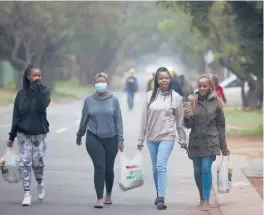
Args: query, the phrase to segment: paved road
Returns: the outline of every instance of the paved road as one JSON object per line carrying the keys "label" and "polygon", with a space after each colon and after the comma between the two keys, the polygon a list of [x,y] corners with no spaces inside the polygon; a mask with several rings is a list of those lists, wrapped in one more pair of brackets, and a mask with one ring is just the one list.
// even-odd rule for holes
{"label": "paved road", "polygon": [[[118,180],[120,176],[120,157],[118,155],[115,168],[116,170],[116,176],[113,191],[113,205],[107,207],[102,210],[94,209],[93,205],[95,198],[95,191],[93,185],[93,167],[84,145],[77,147],[75,143],[75,136],[79,123],[82,105],[82,100],[68,104],[52,104],[48,110],[51,131],[48,137],[48,147],[45,160],[46,164],[45,177],[46,197],[44,201],[40,203],[36,199],[35,190],[35,186],[32,187],[33,198],[32,207],[22,207],[21,203],[23,196],[21,184],[9,184],[0,177],[0,215],[69,215],[76,214],[81,215],[88,214],[129,215],[135,214],[142,215],[147,213],[158,214],[162,212],[156,210],[153,204],[155,194],[151,171],[151,165],[148,152],[145,147],[144,153],[145,185],[140,188],[122,193],[118,186]],[[215,204],[210,213],[200,211],[196,204],[198,199],[196,189],[194,184],[191,161],[187,157],[185,153],[180,149],[176,144],[169,162],[169,174],[167,196],[168,209],[165,214],[172,215],[220,214]],[[128,111],[123,94],[117,93],[120,100],[124,121],[125,135],[125,152],[127,156],[132,158],[136,152],[136,139],[137,135],[142,102],[144,98],[144,94],[138,95],[136,99],[137,108],[132,111]],[[0,155],[4,153],[6,141],[10,127],[11,117],[10,113],[0,114]]]}

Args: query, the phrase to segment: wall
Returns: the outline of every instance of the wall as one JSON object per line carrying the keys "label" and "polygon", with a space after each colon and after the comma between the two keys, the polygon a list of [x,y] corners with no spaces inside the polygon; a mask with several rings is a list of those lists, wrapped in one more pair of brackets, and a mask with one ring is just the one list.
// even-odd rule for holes
{"label": "wall", "polygon": [[0,88],[3,88],[10,87],[16,83],[17,72],[15,68],[8,62],[10,61],[3,60],[1,61],[0,62]]}

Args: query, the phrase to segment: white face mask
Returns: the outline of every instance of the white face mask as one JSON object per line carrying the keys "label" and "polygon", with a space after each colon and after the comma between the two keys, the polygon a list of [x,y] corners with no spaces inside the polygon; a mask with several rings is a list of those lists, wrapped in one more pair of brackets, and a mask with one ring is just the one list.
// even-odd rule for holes
{"label": "white face mask", "polygon": [[103,83],[99,82],[100,83],[96,83],[95,86],[94,84],[96,92],[99,93],[105,93],[107,90],[107,83]]}

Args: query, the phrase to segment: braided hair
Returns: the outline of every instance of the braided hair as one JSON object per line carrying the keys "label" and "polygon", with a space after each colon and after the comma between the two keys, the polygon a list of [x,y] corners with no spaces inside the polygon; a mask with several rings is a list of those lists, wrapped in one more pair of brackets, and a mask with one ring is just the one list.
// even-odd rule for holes
{"label": "braided hair", "polygon": [[27,66],[24,71],[23,76],[23,89],[20,95],[21,95],[19,100],[19,105],[20,113],[22,114],[28,111],[28,109],[32,101],[28,94],[27,90],[29,89],[30,85],[30,80],[28,78],[29,74],[34,70],[39,69],[36,66],[32,65],[27,65]]}
{"label": "braided hair", "polygon": [[[165,72],[171,77],[169,70],[165,67],[162,67],[158,68],[158,69],[155,74],[154,81],[154,89],[152,90],[152,94],[150,100],[148,104],[148,109],[149,107],[157,98],[157,93],[159,88],[158,79],[159,76],[161,72]],[[171,103],[172,101],[172,87],[170,82],[168,90],[171,97]]]}
{"label": "braided hair", "polygon": [[38,69],[38,68],[33,65],[27,65],[26,69],[24,70],[23,79],[23,89],[28,89],[30,85],[30,80],[28,79],[28,75],[29,75],[31,71]]}
{"label": "braided hair", "polygon": [[[223,111],[223,104],[221,100],[217,95],[214,82],[212,76],[208,74],[202,74],[198,79],[197,83],[198,82],[203,78],[208,79],[210,90],[210,94],[214,93],[216,100],[217,100],[221,111]],[[192,110],[194,110],[195,109],[198,102],[199,94],[200,93],[193,95],[191,99]]]}

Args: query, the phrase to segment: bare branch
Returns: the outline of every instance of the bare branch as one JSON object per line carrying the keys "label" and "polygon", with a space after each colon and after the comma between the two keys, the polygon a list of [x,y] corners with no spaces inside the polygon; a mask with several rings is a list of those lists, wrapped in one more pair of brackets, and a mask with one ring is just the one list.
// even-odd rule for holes
{"label": "bare branch", "polygon": [[0,46],[1,48],[9,52],[13,51],[12,50],[12,47],[8,45],[4,39],[1,39],[2,38],[4,37],[0,37]]}
{"label": "bare branch", "polygon": [[25,59],[27,64],[31,63],[32,58],[33,54],[31,51],[31,43],[27,40],[24,39],[22,42],[23,48],[24,46],[25,54]]}
{"label": "bare branch", "polygon": [[17,57],[18,52],[21,45],[22,40],[21,39],[18,35],[15,35],[15,39],[14,43],[15,41],[14,48],[13,47],[12,52],[11,59],[17,64],[22,67],[25,67],[23,66],[27,63],[26,62],[22,60]]}

